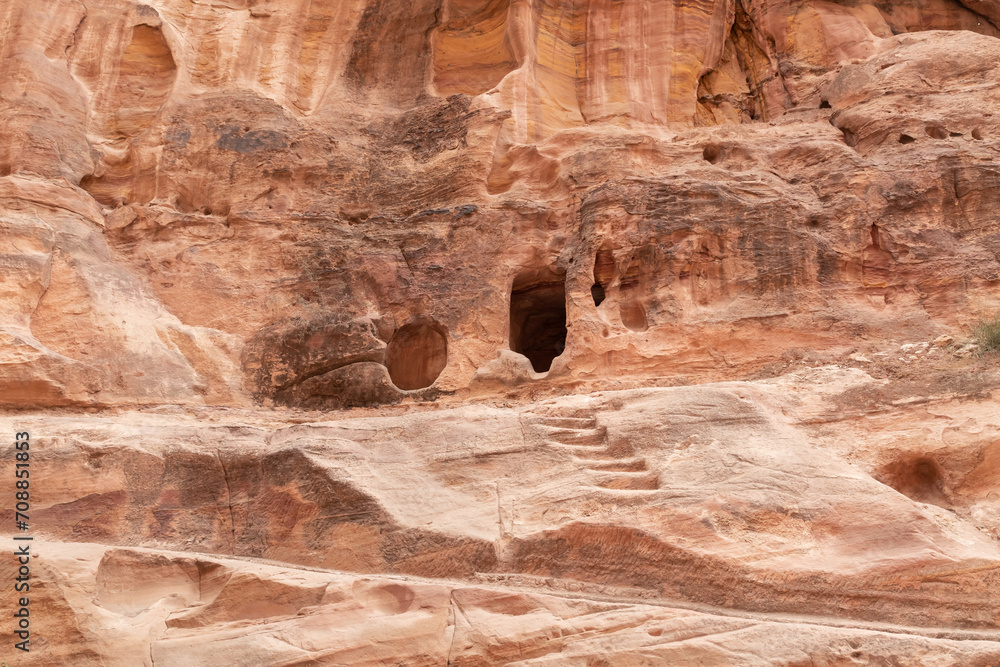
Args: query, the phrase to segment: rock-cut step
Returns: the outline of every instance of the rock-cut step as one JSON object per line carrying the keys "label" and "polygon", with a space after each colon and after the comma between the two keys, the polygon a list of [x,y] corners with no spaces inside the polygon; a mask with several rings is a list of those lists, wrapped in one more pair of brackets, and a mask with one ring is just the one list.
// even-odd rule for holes
{"label": "rock-cut step", "polygon": [[650,491],[659,489],[659,474],[636,473],[634,474],[622,473],[612,476],[604,477],[596,481],[596,486],[606,489],[612,490],[631,491]]}
{"label": "rock-cut step", "polygon": [[642,472],[646,471],[648,467],[645,459],[641,457],[624,458],[613,458],[611,454],[604,459],[584,459],[582,458],[576,459],[580,462],[588,469],[597,472]]}
{"label": "rock-cut step", "polygon": [[580,429],[556,427],[546,427],[544,435],[547,444],[568,445],[578,447],[588,447],[592,448],[603,447],[606,441],[607,431],[606,427]]}
{"label": "rock-cut step", "polygon": [[567,429],[594,429],[597,425],[597,421],[596,417],[551,416],[543,415],[532,415],[524,420],[526,423],[538,426]]}

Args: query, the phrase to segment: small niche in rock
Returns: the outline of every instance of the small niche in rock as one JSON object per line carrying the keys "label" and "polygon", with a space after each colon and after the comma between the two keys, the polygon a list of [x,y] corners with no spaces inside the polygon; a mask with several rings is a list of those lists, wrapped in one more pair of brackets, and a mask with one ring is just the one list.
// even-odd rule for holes
{"label": "small niche in rock", "polygon": [[826,100],[821,100],[821,102],[819,108],[822,109],[827,109],[832,108],[830,102]]}
{"label": "small niche in rock", "polygon": [[877,478],[885,484],[895,489],[899,492],[916,501],[943,506],[947,506],[947,499],[944,492],[944,480],[941,468],[934,459],[926,456],[903,457],[885,466],[879,471]]}
{"label": "small niche in rock", "polygon": [[594,300],[595,306],[600,306],[602,302],[606,299],[606,290],[605,286],[610,284],[613,279],[615,266],[613,252],[610,246],[605,244],[598,251],[596,255],[593,273],[594,284],[591,289],[591,293]]}
{"label": "small niche in rock", "polygon": [[981,131],[977,128],[972,130],[971,135],[973,139],[978,140],[982,140],[983,137]]}
{"label": "small niche in rock", "polygon": [[949,136],[953,138],[961,137],[964,135],[961,133],[955,132],[951,132],[950,131]]}
{"label": "small niche in rock", "polygon": [[905,134],[901,134],[899,138],[899,143],[904,144],[909,144],[915,142],[915,138],[909,135]]}
{"label": "small niche in rock", "polygon": [[623,325],[632,331],[643,332],[647,330],[648,324],[645,306],[644,306],[641,262],[633,261],[628,267],[623,275],[619,289],[619,314]]}
{"label": "small niche in rock", "polygon": [[629,329],[636,332],[643,332],[647,330],[648,326],[645,309],[638,297],[639,288],[637,283],[629,282],[623,282],[620,287],[620,316],[623,324]]}
{"label": "small niche in rock", "polygon": [[596,282],[591,288],[591,292],[594,302],[595,306],[600,306],[606,297],[605,291],[603,286]]}
{"label": "small niche in rock", "polygon": [[422,389],[431,386],[436,380],[447,364],[447,339],[443,330],[438,324],[431,322],[415,322],[403,326],[394,334],[386,349],[386,366],[393,384],[398,388],[404,390]]}
{"label": "small niche in rock", "polygon": [[720,146],[709,144],[703,150],[703,159],[712,164],[716,164],[722,159],[722,150]]}
{"label": "small niche in rock", "polygon": [[943,128],[939,126],[932,126],[930,125],[925,127],[925,131],[927,135],[931,137],[939,140],[948,138],[948,132]]}
{"label": "small niche in rock", "polygon": [[548,372],[553,360],[563,353],[567,337],[565,276],[546,269],[538,271],[527,271],[519,275],[513,282],[510,302],[510,349],[528,358],[535,372]]}

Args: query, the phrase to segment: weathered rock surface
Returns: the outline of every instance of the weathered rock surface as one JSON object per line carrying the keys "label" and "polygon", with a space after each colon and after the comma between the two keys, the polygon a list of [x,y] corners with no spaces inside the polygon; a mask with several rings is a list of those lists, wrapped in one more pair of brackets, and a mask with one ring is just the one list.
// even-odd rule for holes
{"label": "weathered rock surface", "polygon": [[[300,390],[317,365],[347,365],[351,352],[295,353],[322,322],[366,325],[383,345],[410,325],[429,327],[399,343],[402,356],[424,358],[396,388],[465,394],[501,350],[522,350],[519,335],[551,340],[549,386],[607,387],[608,381],[670,376],[683,380],[743,377],[789,348],[840,349],[858,336],[930,338],[968,323],[999,304],[996,156],[999,44],[990,3],[788,4],[769,2],[463,2],[358,2],[296,4],[63,2],[55,12],[12,1],[4,11],[4,119],[0,176],[7,239],[3,325],[11,358],[0,373],[5,403],[98,405],[160,402],[247,405],[257,401],[332,406],[402,398],[370,373],[374,386],[348,397]],[[528,301],[539,331],[518,331],[512,294],[545,287],[565,293]],[[292,365],[281,371],[300,391],[274,386],[264,354]],[[160,369],[157,381],[133,373],[139,368]],[[383,364],[372,341],[366,361]]]}
{"label": "weathered rock surface", "polygon": [[[234,651],[243,664],[373,664],[389,656],[408,664],[456,664],[583,663],[598,651],[620,656],[610,664],[635,664],[636,656],[726,664],[832,664],[846,651],[862,663],[879,664],[883,656],[949,655],[954,664],[992,664],[1000,653],[1000,504],[1000,412],[996,398],[975,398],[974,390],[896,400],[892,383],[853,369],[830,366],[789,373],[773,380],[625,391],[553,399],[516,408],[481,406],[281,424],[266,412],[236,411],[191,415],[157,411],[88,417],[28,414],[0,419],[1,428],[35,433],[32,478],[37,486],[32,516],[45,591],[85,634],[74,640],[42,621],[69,659],[127,665],[151,653],[156,662],[206,664]],[[738,631],[729,641],[749,662],[732,662],[719,645],[685,639]],[[120,652],[104,627],[129,628],[133,653]],[[271,564],[263,568],[221,562],[227,556]],[[773,631],[787,638],[775,654]],[[9,458],[0,475],[14,477]],[[405,613],[417,614],[409,619],[378,619]]]}
{"label": "weathered rock surface", "polygon": [[[653,665],[994,665],[1000,662],[1000,383],[995,360],[967,341],[967,326],[1000,308],[1000,8],[990,0],[697,0],[267,0],[51,0],[5,0],[0,18],[0,426],[32,433],[35,649],[14,665]],[[3,450],[0,479],[13,479],[11,451]],[[0,615],[8,618],[12,596],[0,596]]]}
{"label": "weathered rock surface", "polygon": [[197,666],[221,664],[272,665],[553,665],[718,664],[766,665],[781,664],[956,664],[986,667],[1000,659],[1000,647],[977,632],[897,631],[877,623],[853,628],[829,619],[762,614],[730,614],[692,607],[673,607],[551,589],[542,582],[520,582],[504,586],[383,576],[356,577],[287,567],[249,559],[238,560],[134,548],[117,549],[78,544],[51,543],[52,553],[36,562],[53,580],[44,592],[46,604],[56,613],[100,623],[104,631],[88,638],[97,651],[68,654],[66,665],[184,664]]}

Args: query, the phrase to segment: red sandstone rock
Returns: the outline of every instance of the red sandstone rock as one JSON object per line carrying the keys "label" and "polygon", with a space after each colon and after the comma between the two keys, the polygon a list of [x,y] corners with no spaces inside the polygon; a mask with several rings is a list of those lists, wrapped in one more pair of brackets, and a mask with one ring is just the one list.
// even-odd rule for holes
{"label": "red sandstone rock", "polygon": [[[964,327],[1000,307],[1000,185],[997,174],[1000,9],[989,0],[900,0],[891,2],[460,0],[164,1],[8,0],[0,12],[0,425],[33,433],[36,649],[14,665],[272,665],[997,664],[1000,438],[995,361],[970,357]],[[948,334],[962,347],[910,345]]]}

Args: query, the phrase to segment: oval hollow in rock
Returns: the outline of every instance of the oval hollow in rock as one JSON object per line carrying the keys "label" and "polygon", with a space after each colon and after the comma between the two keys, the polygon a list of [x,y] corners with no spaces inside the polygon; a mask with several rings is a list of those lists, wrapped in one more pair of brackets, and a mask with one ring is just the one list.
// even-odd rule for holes
{"label": "oval hollow in rock", "polygon": [[926,134],[931,137],[939,140],[948,138],[948,132],[943,127],[930,125],[925,128]]}
{"label": "oval hollow in rock", "polygon": [[644,282],[642,274],[643,269],[639,262],[633,261],[625,271],[619,289],[619,314],[623,325],[634,332],[644,332],[649,328],[643,296],[644,290]]}
{"label": "oval hollow in rock", "polygon": [[620,290],[620,316],[623,324],[629,329],[636,332],[645,332],[648,328],[648,322],[645,309],[638,295],[639,293],[638,284],[629,282],[631,283],[622,283]]}
{"label": "oval hollow in rock", "polygon": [[372,587],[367,590],[357,590],[361,587],[355,584],[355,594],[367,608],[384,615],[396,615],[406,613],[412,605],[416,595],[414,589],[398,584],[394,584]]}
{"label": "oval hollow in rock", "polygon": [[883,467],[877,476],[879,480],[906,496],[916,501],[944,506],[948,504],[944,489],[944,476],[940,466],[934,459],[926,456],[903,457]]}
{"label": "oval hollow in rock", "polygon": [[415,322],[403,326],[393,336],[386,349],[386,364],[391,380],[396,387],[403,390],[423,389],[432,385],[436,380],[447,364],[447,339],[441,327],[435,323],[425,322]]}

